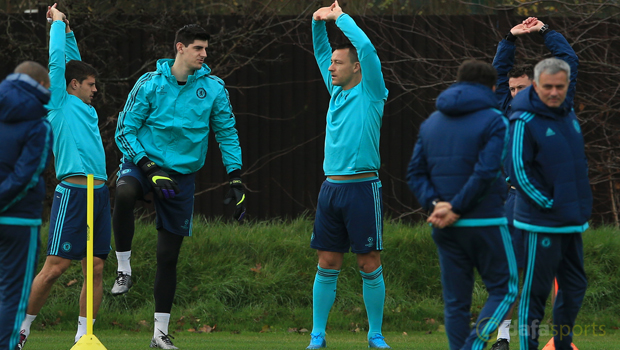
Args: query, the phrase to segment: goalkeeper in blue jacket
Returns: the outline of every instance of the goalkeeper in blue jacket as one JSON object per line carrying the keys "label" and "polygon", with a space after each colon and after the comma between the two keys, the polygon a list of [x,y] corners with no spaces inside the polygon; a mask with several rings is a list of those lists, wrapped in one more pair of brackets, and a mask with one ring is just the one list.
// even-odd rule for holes
{"label": "goalkeeper in blue jacket", "polygon": [[154,291],[155,303],[155,325],[151,348],[176,349],[168,334],[170,314],[175,293],[177,276],[176,267],[183,238],[191,235],[196,172],[203,167],[208,147],[208,135],[212,129],[222,152],[222,159],[230,178],[230,189],[225,204],[233,200],[236,205],[234,218],[241,221],[245,212],[245,195],[240,176],[242,163],[239,141],[228,93],[222,80],[210,74],[211,70],[204,62],[210,37],[206,31],[197,25],[187,25],[177,31],[174,43],[176,59],[159,59],[156,71],[146,73],[139,79],[130,93],[123,111],[119,115],[115,139],[123,155],[118,176],[113,221],[113,225],[118,263],[117,277],[111,292],[115,295],[126,293],[132,285],[130,259],[134,227],[133,209],[137,200],[153,190],[157,217],[156,226],[158,234],[157,249],[157,268]]}

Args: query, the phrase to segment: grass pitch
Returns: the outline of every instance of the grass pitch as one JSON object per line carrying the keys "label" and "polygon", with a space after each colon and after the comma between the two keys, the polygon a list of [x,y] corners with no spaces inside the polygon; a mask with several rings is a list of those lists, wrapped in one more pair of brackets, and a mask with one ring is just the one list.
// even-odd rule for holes
{"label": "grass pitch", "polygon": [[[244,332],[236,334],[228,332],[202,333],[194,333],[184,332],[175,334],[174,344],[182,350],[216,349],[221,350],[244,349],[269,349],[273,350],[288,349],[305,349],[309,342],[309,333],[270,332],[266,333]],[[386,340],[393,349],[444,350],[448,347],[446,334],[441,331],[428,333],[424,332],[413,332],[407,333],[389,332],[385,333]],[[143,350],[149,348],[152,332],[126,332],[115,330],[95,331],[95,334],[108,350]],[[25,347],[26,350],[69,350],[73,345],[74,331],[33,331]],[[575,337],[574,342],[580,349],[603,350],[617,349],[617,345],[620,344],[620,333],[616,331],[606,331],[605,334],[599,333],[595,335],[591,334]],[[327,339],[328,349],[346,350],[361,349],[367,349],[366,334],[362,332],[358,333],[348,332],[328,332]],[[511,348],[518,349],[518,339],[512,339]],[[541,337],[541,349],[550,336]]]}
{"label": "grass pitch", "polygon": [[[309,333],[288,333],[289,329],[312,329],[312,288],[317,263],[316,252],[308,247],[313,221],[307,218],[286,221],[254,222],[238,225],[218,220],[194,219],[194,235],[184,241],[179,262],[177,291],[171,315],[170,328],[176,345],[182,350],[197,349],[305,349],[310,339]],[[385,220],[385,250],[382,254],[386,292],[383,329],[388,343],[395,349],[448,349],[448,343],[443,328],[443,305],[437,252],[427,225],[413,225]],[[95,333],[108,349],[148,349],[153,329],[153,290],[156,236],[154,224],[137,221],[132,256],[134,287],[125,295],[114,297],[108,294],[116,275],[116,258],[112,251],[104,270],[104,297],[95,327]],[[589,334],[575,337],[575,343],[579,349],[619,349],[620,336],[620,231],[613,227],[598,227],[584,232],[584,257],[589,286],[577,323]],[[75,263],[54,286],[47,302],[32,325],[32,336],[24,349],[64,350],[72,348],[78,314],[78,298],[82,282],[82,273],[79,264]],[[362,295],[362,281],[353,254],[347,254],[338,282],[338,293],[329,318],[327,343],[330,349],[367,349],[366,334],[368,326]],[[472,317],[476,317],[488,295],[481,281],[477,279],[473,294]],[[549,325],[551,314],[550,302],[542,325]],[[541,349],[551,336],[542,334]],[[518,340],[514,334],[511,348],[518,349]],[[42,229],[42,241],[47,242],[47,228]],[[209,333],[196,333],[210,327],[217,331]],[[598,325],[596,334],[592,334],[593,324]],[[46,259],[42,251],[40,266]],[[515,312],[513,324],[518,321]]]}

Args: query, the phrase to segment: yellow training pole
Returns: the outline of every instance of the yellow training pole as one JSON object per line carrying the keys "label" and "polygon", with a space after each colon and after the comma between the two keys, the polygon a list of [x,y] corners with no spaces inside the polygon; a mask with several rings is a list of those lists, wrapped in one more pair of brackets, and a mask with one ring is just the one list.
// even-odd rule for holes
{"label": "yellow training pole", "polygon": [[86,303],[87,311],[87,331],[86,335],[82,336],[78,342],[70,350],[93,350],[107,350],[99,340],[93,335],[93,266],[94,262],[93,253],[93,232],[94,220],[93,216],[94,208],[94,178],[92,173],[87,176],[87,278],[86,282],[87,288],[87,299]]}
{"label": "yellow training pole", "polygon": [[93,216],[94,206],[94,178],[92,174],[89,174],[87,178],[87,299],[86,303],[87,309],[87,331],[86,335],[92,335],[93,333],[93,272],[94,267],[93,266],[94,262],[93,253],[93,226],[94,220]]}

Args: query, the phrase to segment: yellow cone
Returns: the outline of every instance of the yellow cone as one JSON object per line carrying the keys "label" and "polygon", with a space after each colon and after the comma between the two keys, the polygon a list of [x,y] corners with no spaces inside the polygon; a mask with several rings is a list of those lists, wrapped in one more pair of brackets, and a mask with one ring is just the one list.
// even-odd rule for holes
{"label": "yellow cone", "polygon": [[98,339],[94,334],[87,334],[82,336],[78,342],[70,350],[107,350],[105,347]]}

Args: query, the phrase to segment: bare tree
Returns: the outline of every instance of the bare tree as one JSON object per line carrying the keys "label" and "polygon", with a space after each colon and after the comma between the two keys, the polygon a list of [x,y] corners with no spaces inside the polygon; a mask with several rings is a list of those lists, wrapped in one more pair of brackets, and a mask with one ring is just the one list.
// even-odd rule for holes
{"label": "bare tree", "polygon": [[[265,200],[249,211],[263,211],[263,217],[313,211],[320,183],[325,110],[328,98],[312,56],[310,17],[315,8],[329,4],[331,0],[313,1],[250,0],[231,2],[197,0],[174,4],[161,1],[98,0],[67,0],[62,3],[72,22],[84,60],[94,65],[100,72],[99,93],[94,102],[101,118],[100,125],[108,159],[108,173],[113,174],[120,154],[114,142],[116,119],[132,86],[141,74],[154,69],[157,58],[173,56],[174,30],[188,23],[198,23],[212,33],[208,61],[213,73],[225,79],[238,117],[243,120],[241,134],[263,133],[260,146],[244,147],[245,174],[250,191],[259,192]],[[433,111],[436,96],[454,81],[458,65],[468,57],[492,62],[498,43],[512,26],[531,15],[537,16],[567,38],[574,48],[580,60],[575,109],[585,137],[591,182],[595,195],[595,221],[619,223],[620,197],[619,167],[620,126],[618,121],[620,68],[620,3],[609,0],[572,1],[473,0],[421,1],[399,0],[340,0],[345,12],[352,14],[377,48],[390,94],[386,105],[381,144],[385,205],[391,218],[420,218],[421,214],[404,181],[404,175],[420,123]],[[42,7],[37,14],[0,14],[0,45],[1,73],[8,73],[12,64],[29,58],[46,64],[46,24]],[[534,63],[550,55],[539,35],[519,38],[516,60],[521,63]],[[199,197],[221,196],[224,178],[209,168],[210,173],[198,189]],[[257,101],[255,94],[265,97],[284,93],[295,101],[283,101],[272,98]],[[330,24],[328,30],[332,41],[344,40],[335,26]],[[22,10],[34,4],[27,1],[10,1],[11,6]],[[236,108],[242,99],[248,106]]]}

